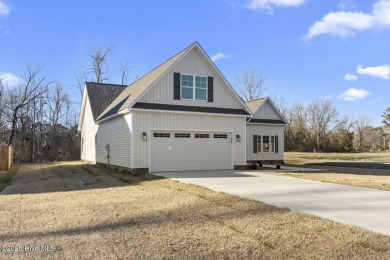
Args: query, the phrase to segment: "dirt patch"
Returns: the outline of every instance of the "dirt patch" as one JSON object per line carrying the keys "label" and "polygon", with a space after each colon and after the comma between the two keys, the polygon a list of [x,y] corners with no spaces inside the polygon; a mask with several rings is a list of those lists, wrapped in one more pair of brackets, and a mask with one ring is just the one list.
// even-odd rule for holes
{"label": "dirt patch", "polygon": [[214,258],[221,259],[284,259],[288,258],[313,259],[390,259],[390,237],[363,230],[359,228],[340,224],[308,215],[274,207],[258,202],[216,192],[193,185],[189,185],[147,174],[134,176],[103,168],[79,163],[45,164],[24,165],[16,175],[12,185],[7,187],[0,195],[0,206],[2,210],[0,239],[3,245],[53,246],[54,252],[0,252],[1,258],[35,259],[42,258],[65,258],[70,259],[89,258],[194,259]]}

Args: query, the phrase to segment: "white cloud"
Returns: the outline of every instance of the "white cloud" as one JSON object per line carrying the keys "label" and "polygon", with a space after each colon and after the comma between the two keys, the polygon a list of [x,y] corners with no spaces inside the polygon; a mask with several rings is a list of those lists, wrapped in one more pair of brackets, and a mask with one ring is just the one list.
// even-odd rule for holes
{"label": "white cloud", "polygon": [[211,57],[211,59],[214,63],[215,62],[218,60],[222,59],[229,58],[229,55],[227,55],[223,53],[218,53],[214,55]]}
{"label": "white cloud", "polygon": [[272,13],[272,10],[276,7],[295,7],[304,4],[305,0],[250,0],[247,6],[251,9],[254,10],[263,10]]}
{"label": "white cloud", "polygon": [[10,12],[10,8],[1,0],[0,1],[0,17],[4,17],[8,16],[8,15]]}
{"label": "white cloud", "polygon": [[361,89],[349,88],[349,89],[345,91],[345,92],[338,96],[341,100],[342,99],[346,101],[353,101],[358,99],[362,99],[369,95],[371,93],[363,89]]}
{"label": "white cloud", "polygon": [[339,8],[343,10],[350,9],[355,9],[356,7],[356,1],[354,0],[341,0],[338,5]]}
{"label": "white cloud", "polygon": [[350,74],[346,74],[344,77],[345,80],[350,81],[356,81],[358,77],[357,75]]}
{"label": "white cloud", "polygon": [[364,75],[368,75],[374,77],[378,77],[384,79],[390,79],[390,67],[389,65],[385,65],[373,67],[368,67],[364,68],[362,67],[364,66],[360,65],[358,66],[357,67],[357,73]]}
{"label": "white cloud", "polygon": [[0,79],[2,80],[3,84],[4,85],[9,87],[13,87],[17,85],[21,82],[20,78],[16,76],[11,73],[4,73],[0,72]]}
{"label": "white cloud", "polygon": [[378,0],[373,6],[371,13],[366,13],[354,11],[345,11],[331,12],[326,15],[319,21],[317,21],[310,27],[308,32],[304,38],[308,40],[316,36],[324,34],[328,34],[342,37],[355,36],[356,32],[373,29],[390,28],[390,0]]}

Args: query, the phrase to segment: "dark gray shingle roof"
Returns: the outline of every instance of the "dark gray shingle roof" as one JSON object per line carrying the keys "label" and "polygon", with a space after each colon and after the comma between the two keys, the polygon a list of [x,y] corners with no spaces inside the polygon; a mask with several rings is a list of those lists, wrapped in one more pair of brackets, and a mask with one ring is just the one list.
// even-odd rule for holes
{"label": "dark gray shingle roof", "polygon": [[134,104],[132,108],[143,109],[157,110],[176,111],[196,112],[207,113],[227,114],[246,115],[250,116],[249,115],[245,110],[241,109],[224,108],[214,107],[208,107],[192,106],[176,105],[166,104],[146,103],[142,102],[138,102]]}
{"label": "dark gray shingle roof", "polygon": [[267,119],[253,119],[253,118],[248,121],[249,123],[253,123],[270,124],[275,124],[286,125],[286,121],[285,123],[283,120]]}
{"label": "dark gray shingle roof", "polygon": [[86,87],[89,99],[94,120],[96,121],[98,117],[122,92],[127,86],[123,85],[110,84],[91,82],[86,82]]}

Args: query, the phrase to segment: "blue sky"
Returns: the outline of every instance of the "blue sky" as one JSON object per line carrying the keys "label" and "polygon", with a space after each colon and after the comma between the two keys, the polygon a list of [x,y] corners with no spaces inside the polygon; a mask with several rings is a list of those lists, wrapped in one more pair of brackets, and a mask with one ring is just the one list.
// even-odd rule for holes
{"label": "blue sky", "polygon": [[266,95],[276,95],[284,97],[291,106],[296,102],[308,103],[318,98],[330,98],[342,114],[358,116],[365,115],[373,119],[372,124],[379,127],[383,111],[390,106],[390,0],[330,0],[326,1],[312,0],[220,0],[198,1],[181,0],[165,1],[71,1],[43,1],[0,0],[0,74],[11,85],[17,82],[14,76],[22,74],[25,63],[45,65],[44,74],[50,79],[62,83],[76,103],[79,99],[77,90],[73,86],[76,81],[74,75],[84,66],[88,66],[87,54],[91,48],[114,46],[114,51],[109,58],[109,82],[119,83],[119,63],[127,59],[134,67],[134,74],[140,76],[152,69],[193,42],[198,41],[210,56],[220,54],[216,64],[233,86],[236,76],[247,67],[253,67],[266,76]]}

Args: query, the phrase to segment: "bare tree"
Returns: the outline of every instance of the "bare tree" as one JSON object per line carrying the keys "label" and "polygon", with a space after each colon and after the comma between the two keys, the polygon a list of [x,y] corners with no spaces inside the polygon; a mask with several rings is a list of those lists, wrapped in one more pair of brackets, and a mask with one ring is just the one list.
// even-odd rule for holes
{"label": "bare tree", "polygon": [[2,100],[4,87],[3,79],[2,78],[0,73],[0,102]]}
{"label": "bare tree", "polygon": [[124,85],[129,85],[130,83],[131,78],[132,74],[131,71],[133,67],[133,66],[130,65],[126,59],[124,63],[120,62],[120,70],[121,84]]}
{"label": "bare tree", "polygon": [[357,147],[359,151],[361,151],[365,149],[365,145],[366,133],[365,131],[368,126],[369,126],[372,120],[370,119],[366,116],[360,116],[357,120],[355,124],[355,133],[357,137]]}
{"label": "bare tree", "polygon": [[81,71],[81,72],[77,74],[75,72],[76,84],[72,86],[76,87],[80,94],[80,100],[82,99],[83,95],[85,82],[88,81],[88,73],[85,71]]}
{"label": "bare tree", "polygon": [[271,98],[276,107],[286,120],[287,117],[288,111],[288,104],[287,100],[283,97],[275,95]]}
{"label": "bare tree", "polygon": [[334,122],[337,119],[338,113],[337,109],[334,107],[332,102],[328,99],[320,99],[313,102],[307,107],[307,111],[309,123],[309,128],[313,138],[317,151],[321,150],[325,153],[326,149],[327,133],[329,129],[330,123]]}
{"label": "bare tree", "polygon": [[247,101],[257,99],[261,97],[263,93],[266,89],[264,86],[265,80],[265,76],[257,72],[258,71],[254,68],[246,68],[236,79],[236,86],[237,90],[244,100]]}
{"label": "bare tree", "polygon": [[101,48],[97,47],[93,49],[89,55],[91,59],[92,63],[92,67],[89,68],[89,73],[90,71],[93,75],[94,79],[92,79],[96,82],[101,83],[109,79],[105,75],[107,74],[106,65],[106,60],[109,55],[112,51],[113,50],[113,46],[111,46],[106,49]]}
{"label": "bare tree", "polygon": [[0,143],[4,142],[5,132],[6,129],[4,125],[5,123],[5,104],[7,103],[4,97],[5,96],[4,91],[5,89],[3,81],[0,74]]}
{"label": "bare tree", "polygon": [[60,127],[60,123],[65,123],[68,110],[70,103],[68,95],[64,93],[63,88],[61,84],[57,84],[55,89],[53,93],[49,96],[48,101],[48,115],[49,123],[51,127],[51,133],[50,133],[52,147],[55,153],[51,155],[57,160],[57,144],[58,128]]}
{"label": "bare tree", "polygon": [[12,145],[13,139],[20,110],[30,103],[30,102],[44,94],[48,90],[48,86],[52,83],[51,82],[47,82],[45,77],[39,77],[39,74],[42,70],[44,68],[39,66],[33,69],[30,65],[26,65],[26,70],[25,74],[22,78],[22,82],[19,86],[17,92],[12,95],[14,100],[13,105],[10,109],[12,114],[11,119],[11,129],[8,141],[8,145]]}

